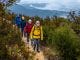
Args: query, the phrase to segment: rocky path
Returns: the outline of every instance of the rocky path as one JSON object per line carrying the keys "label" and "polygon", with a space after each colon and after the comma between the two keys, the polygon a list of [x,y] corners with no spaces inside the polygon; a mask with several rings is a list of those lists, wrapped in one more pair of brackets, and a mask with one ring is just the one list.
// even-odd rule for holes
{"label": "rocky path", "polygon": [[[40,53],[36,52],[34,53],[36,53],[33,60],[45,60],[44,57],[43,51],[38,52]],[[29,51],[33,51],[33,49],[30,42],[29,43],[28,45],[26,40],[28,39],[23,37],[22,39],[24,43],[25,41],[25,44],[28,48],[29,46]]]}

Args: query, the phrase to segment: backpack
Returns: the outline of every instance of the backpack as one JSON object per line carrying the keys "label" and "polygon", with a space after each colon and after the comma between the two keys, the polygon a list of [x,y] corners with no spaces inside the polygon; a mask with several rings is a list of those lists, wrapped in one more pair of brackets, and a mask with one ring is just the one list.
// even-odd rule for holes
{"label": "backpack", "polygon": [[35,27],[34,25],[33,35],[36,36],[40,36],[41,32],[41,28],[39,27]]}

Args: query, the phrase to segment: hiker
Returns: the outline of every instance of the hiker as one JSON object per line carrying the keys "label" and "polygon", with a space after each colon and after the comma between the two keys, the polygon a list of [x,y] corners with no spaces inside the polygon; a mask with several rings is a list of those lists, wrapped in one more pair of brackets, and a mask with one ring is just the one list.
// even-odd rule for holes
{"label": "hiker", "polygon": [[27,35],[27,43],[29,43],[29,38],[31,30],[33,26],[32,20],[30,19],[29,18],[28,23],[27,21],[25,28],[24,26],[24,31],[26,37]]}
{"label": "hiker", "polygon": [[30,38],[33,42],[31,43],[33,43],[33,47],[34,51],[40,52],[40,40],[43,40],[43,34],[42,27],[40,23],[40,21],[36,21],[36,22],[33,27],[30,34]]}
{"label": "hiker", "polygon": [[21,28],[22,36],[24,36],[24,28],[26,24],[26,22],[24,16],[22,16],[22,17],[21,21],[22,19],[21,24]]}
{"label": "hiker", "polygon": [[18,15],[15,19],[15,24],[19,29],[21,26],[21,17],[19,16]]}

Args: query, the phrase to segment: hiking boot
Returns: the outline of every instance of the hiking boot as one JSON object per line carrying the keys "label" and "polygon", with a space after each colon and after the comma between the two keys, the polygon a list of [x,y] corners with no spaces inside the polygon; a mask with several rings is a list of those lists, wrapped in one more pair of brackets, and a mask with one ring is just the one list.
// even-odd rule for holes
{"label": "hiking boot", "polygon": [[40,51],[38,48],[37,50],[38,54]]}
{"label": "hiking boot", "polygon": [[40,51],[36,51],[39,53],[40,53]]}

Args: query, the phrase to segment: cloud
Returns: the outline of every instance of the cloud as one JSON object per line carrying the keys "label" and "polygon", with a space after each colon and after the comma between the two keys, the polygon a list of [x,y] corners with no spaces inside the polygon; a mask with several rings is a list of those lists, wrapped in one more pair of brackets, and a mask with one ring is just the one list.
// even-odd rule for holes
{"label": "cloud", "polygon": [[80,0],[22,0],[18,3],[21,4],[25,4],[36,3],[34,4],[39,3],[47,3],[47,5],[41,8],[42,7],[37,7],[33,6],[36,8],[41,9],[54,10],[62,10],[71,9],[75,9],[79,8],[80,2]]}

